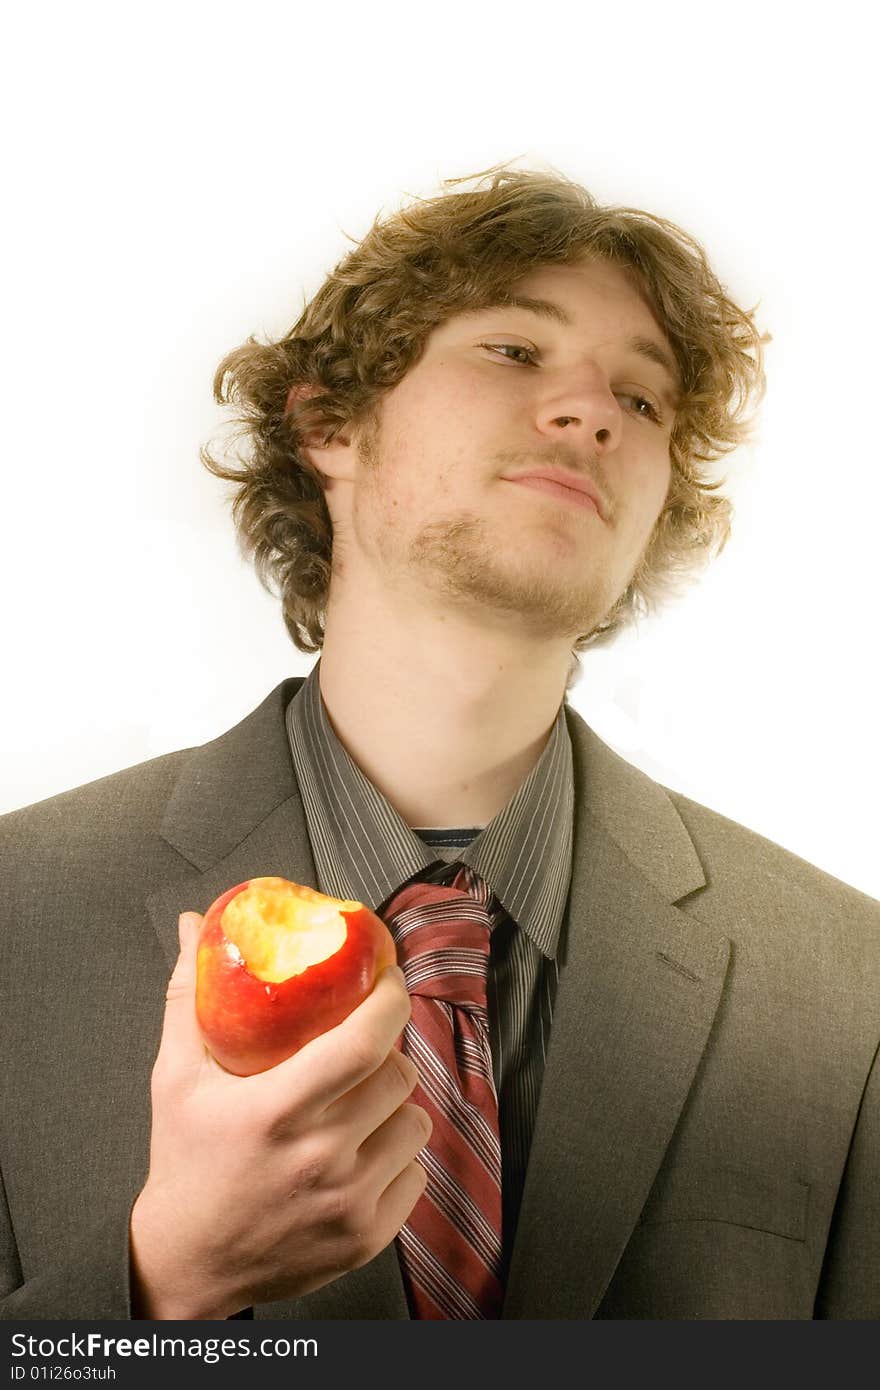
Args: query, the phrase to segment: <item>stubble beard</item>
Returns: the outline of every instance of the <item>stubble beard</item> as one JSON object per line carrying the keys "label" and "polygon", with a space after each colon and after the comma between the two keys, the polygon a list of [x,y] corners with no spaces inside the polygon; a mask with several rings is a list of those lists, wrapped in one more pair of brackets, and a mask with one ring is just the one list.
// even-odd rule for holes
{"label": "stubble beard", "polygon": [[601,576],[582,575],[577,582],[563,577],[548,556],[533,555],[529,561],[522,553],[523,547],[504,549],[506,537],[484,519],[464,512],[440,518],[421,529],[412,541],[409,551],[410,565],[423,576],[424,583],[453,602],[515,620],[533,638],[572,641],[593,631],[617,597],[605,591]]}

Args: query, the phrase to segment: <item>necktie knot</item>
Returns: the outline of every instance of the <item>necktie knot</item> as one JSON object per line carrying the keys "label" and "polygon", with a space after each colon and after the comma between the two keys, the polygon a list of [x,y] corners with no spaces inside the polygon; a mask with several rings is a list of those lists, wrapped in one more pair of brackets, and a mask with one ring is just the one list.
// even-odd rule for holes
{"label": "necktie knot", "polygon": [[462,865],[449,884],[415,881],[401,889],[380,913],[393,935],[409,993],[485,1011],[487,1007],[486,987],[490,946],[491,919],[489,909],[490,894],[484,880],[467,866]]}

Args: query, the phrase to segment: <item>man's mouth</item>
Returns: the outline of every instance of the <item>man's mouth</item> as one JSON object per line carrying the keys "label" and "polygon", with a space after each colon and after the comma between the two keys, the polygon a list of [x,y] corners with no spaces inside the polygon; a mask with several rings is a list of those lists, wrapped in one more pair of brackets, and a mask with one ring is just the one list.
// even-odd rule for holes
{"label": "man's mouth", "polygon": [[598,516],[599,510],[593,498],[587,493],[579,489],[571,488],[553,480],[543,477],[529,475],[507,480],[519,486],[526,487],[544,493],[550,497],[581,509],[591,511]]}

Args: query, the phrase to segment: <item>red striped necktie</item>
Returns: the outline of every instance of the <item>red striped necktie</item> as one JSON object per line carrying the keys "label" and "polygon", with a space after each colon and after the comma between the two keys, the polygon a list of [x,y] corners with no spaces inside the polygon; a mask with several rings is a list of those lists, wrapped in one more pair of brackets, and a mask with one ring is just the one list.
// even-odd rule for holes
{"label": "red striped necktie", "polygon": [[486,985],[491,929],[504,913],[483,879],[467,865],[445,863],[409,881],[378,912],[393,931],[413,1010],[399,1046],[418,1068],[419,1081],[410,1099],[428,1111],[434,1131],[418,1158],[428,1172],[427,1186],[395,1240],[412,1318],[422,1319],[499,1319],[504,1292],[501,1280],[502,1240],[501,1161],[498,1112],[488,1028]]}

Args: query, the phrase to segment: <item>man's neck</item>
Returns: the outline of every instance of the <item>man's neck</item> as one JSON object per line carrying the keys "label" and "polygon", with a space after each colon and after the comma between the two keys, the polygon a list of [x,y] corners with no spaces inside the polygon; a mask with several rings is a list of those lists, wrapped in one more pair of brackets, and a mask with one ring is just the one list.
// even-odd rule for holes
{"label": "man's neck", "polygon": [[447,662],[436,645],[427,640],[402,643],[394,656],[372,644],[359,652],[338,641],[326,639],[319,665],[319,685],[324,706],[336,735],[356,764],[411,827],[454,828],[486,825],[504,807],[541,758],[564,698],[569,652],[560,652],[554,668],[533,662],[516,666],[496,651],[494,659],[487,651],[463,652],[459,642],[452,644],[457,658]]}

